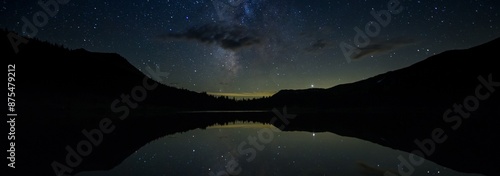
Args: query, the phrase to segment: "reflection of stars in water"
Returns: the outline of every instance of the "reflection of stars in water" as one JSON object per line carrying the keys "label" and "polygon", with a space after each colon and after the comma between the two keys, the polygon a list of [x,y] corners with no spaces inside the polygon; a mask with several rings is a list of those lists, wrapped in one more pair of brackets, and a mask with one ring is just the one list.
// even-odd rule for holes
{"label": "reflection of stars in water", "polygon": [[[431,171],[429,170],[427,170],[427,174],[431,174]],[[438,170],[437,169],[436,174],[440,174],[440,171]]]}
{"label": "reflection of stars in water", "polygon": [[[138,157],[137,160],[138,162],[147,163],[148,161],[152,161],[156,157],[157,153],[153,153],[151,156],[148,156],[148,153],[144,153]],[[138,151],[134,152],[137,153],[137,152]]]}

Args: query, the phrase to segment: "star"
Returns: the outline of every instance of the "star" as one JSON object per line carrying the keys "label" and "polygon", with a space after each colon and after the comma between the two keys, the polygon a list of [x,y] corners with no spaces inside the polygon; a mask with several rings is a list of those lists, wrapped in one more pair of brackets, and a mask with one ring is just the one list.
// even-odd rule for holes
{"label": "star", "polygon": [[[198,92],[216,92],[223,90],[228,93],[266,92],[276,93],[283,89],[300,89],[315,88],[319,85],[329,87],[361,80],[382,73],[409,66],[430,56],[448,50],[469,48],[479,43],[484,43],[500,36],[498,17],[498,5],[494,2],[461,2],[459,6],[455,1],[443,2],[438,5],[421,1],[406,1],[399,4],[404,7],[398,14],[387,11],[387,2],[373,1],[348,2],[319,0],[312,2],[297,0],[286,1],[242,0],[174,1],[147,1],[142,2],[120,3],[109,1],[85,3],[74,1],[44,8],[35,2],[5,1],[0,8],[2,14],[13,14],[2,21],[2,26],[24,35],[33,35],[37,38],[72,49],[84,48],[91,51],[117,53],[123,56],[139,70],[146,71],[143,60],[149,60],[159,67],[172,73],[169,82],[174,82],[179,87]],[[340,46],[359,46],[360,50],[353,58],[358,62],[348,62]],[[367,65],[377,65],[377,69],[367,69]],[[381,14],[380,19],[371,13]],[[33,18],[33,14],[38,14],[40,18]],[[303,84],[315,80],[314,84]],[[383,15],[390,14],[391,19]]]}

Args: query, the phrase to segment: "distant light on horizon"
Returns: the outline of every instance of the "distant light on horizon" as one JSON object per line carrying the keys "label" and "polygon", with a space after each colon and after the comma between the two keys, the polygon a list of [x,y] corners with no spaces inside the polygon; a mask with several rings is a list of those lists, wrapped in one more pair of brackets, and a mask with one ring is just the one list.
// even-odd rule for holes
{"label": "distant light on horizon", "polygon": [[207,94],[212,95],[218,97],[223,96],[231,98],[239,99],[243,99],[260,98],[273,96],[277,92],[261,92],[243,93],[238,93],[220,92],[207,92]]}
{"label": "distant light on horizon", "polygon": [[[379,30],[373,25],[366,28],[365,24],[380,20],[373,17],[372,11],[381,12],[388,1],[352,1],[346,2],[289,0],[265,1],[242,1],[212,0],[210,1],[158,1],[117,3],[113,1],[104,1],[99,3],[72,1],[65,5],[58,6],[58,13],[53,17],[47,19],[47,26],[37,28],[38,32],[36,38],[74,49],[83,48],[88,51],[118,53],[143,72],[146,65],[155,66],[172,74],[164,84],[199,92],[214,92],[225,91],[219,95],[238,98],[256,98],[273,95],[269,93],[251,93],[264,91],[275,92],[286,89],[329,88],[342,83],[354,82],[380,74],[410,66],[429,57],[448,50],[468,48],[487,42],[500,36],[500,26],[497,13],[499,7],[496,1],[473,2],[463,1],[448,1],[439,3],[443,8],[436,9],[432,2],[422,1],[403,1],[400,6],[407,7],[399,14],[393,14],[392,18]],[[27,32],[24,26],[39,26],[24,24],[23,15],[44,12],[36,2],[12,1],[5,1],[0,9],[3,14],[14,14],[2,21],[2,26],[22,34]],[[368,36],[369,42],[360,50],[355,62],[348,63],[339,45],[344,42],[353,46],[359,45],[363,36]],[[220,8],[214,4],[225,6],[229,8]],[[359,33],[356,28],[362,29],[364,33]],[[29,22],[34,23],[30,15]],[[367,34],[366,29],[373,30]]]}

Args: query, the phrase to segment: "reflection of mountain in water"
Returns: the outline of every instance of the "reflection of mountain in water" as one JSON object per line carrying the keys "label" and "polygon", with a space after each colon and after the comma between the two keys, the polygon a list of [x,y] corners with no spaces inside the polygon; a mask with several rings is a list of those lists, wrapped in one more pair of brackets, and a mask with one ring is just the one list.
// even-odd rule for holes
{"label": "reflection of mountain in water", "polygon": [[362,173],[366,175],[371,175],[384,176],[387,172],[387,175],[400,176],[399,172],[395,169],[382,169],[377,167],[371,166],[363,162],[357,162],[357,164],[360,168]]}
{"label": "reflection of mountain in water", "polygon": [[[327,132],[315,133],[296,131],[280,131],[270,125],[247,123],[231,123],[224,126],[219,125],[209,127],[205,130],[198,129],[176,134],[177,138],[170,138],[166,136],[147,144],[132,154],[116,167],[106,171],[83,172],[75,176],[106,176],[139,175],[226,175],[254,176],[259,175],[292,176],[306,176],[311,175],[316,176],[329,175],[338,176],[384,176],[385,172],[389,172],[387,176],[399,176],[397,168],[399,164],[398,155],[407,156],[407,153],[351,137],[346,137]],[[443,167],[429,161],[425,161],[410,175],[415,175],[474,176],[480,176],[477,174],[470,174],[460,173],[448,168]],[[259,137],[259,133],[268,130],[272,130],[272,132]],[[249,144],[249,138],[255,138],[254,144]],[[225,136],[222,140],[219,136]]]}
{"label": "reflection of mountain in water", "polygon": [[[419,148],[413,143],[415,139],[422,140],[431,137],[434,129],[441,128],[447,136],[446,142],[435,146],[435,151],[427,158],[439,164],[459,171],[472,172],[494,175],[496,170],[495,161],[500,155],[494,142],[500,137],[495,127],[500,125],[498,106],[500,98],[495,88],[481,90],[482,94],[491,91],[489,98],[480,101],[479,106],[467,119],[461,118],[455,113],[444,122],[442,115],[456,103],[461,104],[470,95],[475,95],[479,75],[488,80],[491,74],[493,81],[500,80],[500,71],[492,59],[500,43],[498,39],[487,44],[467,50],[451,51],[434,56],[407,68],[382,74],[369,79],[328,89],[294,90],[282,90],[271,98],[240,102],[161,85],[147,93],[147,97],[134,108],[129,106],[127,112],[123,102],[112,111],[112,102],[120,99],[122,94],[129,95],[134,87],[142,85],[145,76],[117,54],[94,53],[83,50],[69,50],[32,39],[21,47],[21,52],[15,55],[8,40],[3,38],[1,47],[3,55],[16,60],[16,88],[18,111],[22,113],[18,120],[18,145],[17,164],[19,168],[37,168],[24,170],[27,174],[54,173],[50,164],[54,161],[65,162],[66,153],[65,146],[75,146],[86,137],[81,132],[97,128],[103,119],[110,120],[115,127],[112,133],[104,135],[103,142],[92,150],[91,155],[85,157],[74,171],[110,169],[146,143],[165,135],[239,120],[267,123],[276,115],[270,109],[287,106],[289,112],[298,115],[284,130],[329,131],[341,135],[352,136],[409,152]],[[176,113],[180,111],[223,110],[251,110],[265,110],[248,113],[231,112],[197,113]],[[146,79],[150,84],[154,81]]]}

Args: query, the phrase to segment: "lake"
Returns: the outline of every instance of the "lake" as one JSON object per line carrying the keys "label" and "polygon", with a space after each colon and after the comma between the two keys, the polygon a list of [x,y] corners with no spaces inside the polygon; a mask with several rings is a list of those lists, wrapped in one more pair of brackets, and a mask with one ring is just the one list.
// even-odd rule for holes
{"label": "lake", "polygon": [[152,175],[162,176],[179,175],[193,175],[220,176],[224,175],[261,176],[269,175],[276,176],[320,176],[324,175],[337,176],[383,175],[386,171],[388,176],[397,175],[398,167],[403,168],[401,172],[417,176],[426,175],[475,176],[480,174],[471,174],[461,173],[426,160],[422,160],[420,165],[407,167],[398,157],[408,158],[409,154],[373,143],[355,138],[341,136],[328,132],[281,131],[272,125],[259,123],[235,122],[228,124],[211,126],[206,129],[197,129],[165,136],[149,143],[133,153],[119,165],[111,170],[84,172],[77,174],[77,176]]}

